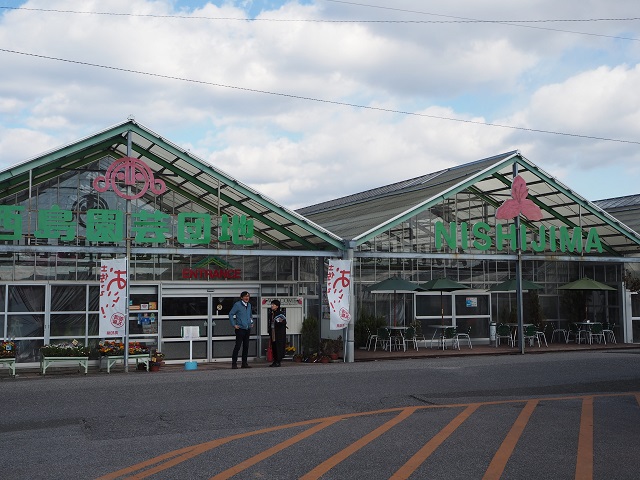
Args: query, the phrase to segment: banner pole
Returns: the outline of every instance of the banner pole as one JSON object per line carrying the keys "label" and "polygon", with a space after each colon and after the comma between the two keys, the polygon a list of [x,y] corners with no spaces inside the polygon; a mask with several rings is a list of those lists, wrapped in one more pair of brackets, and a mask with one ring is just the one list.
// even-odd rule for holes
{"label": "banner pole", "polygon": [[[129,372],[129,296],[130,288],[129,289],[130,278],[131,238],[130,240],[131,213],[130,186],[127,185],[126,211],[125,218],[126,252],[125,264],[126,268],[126,288],[125,311],[125,323],[124,354],[124,368],[125,374]],[[130,129],[127,133],[127,157],[130,157],[132,153],[132,135]]]}

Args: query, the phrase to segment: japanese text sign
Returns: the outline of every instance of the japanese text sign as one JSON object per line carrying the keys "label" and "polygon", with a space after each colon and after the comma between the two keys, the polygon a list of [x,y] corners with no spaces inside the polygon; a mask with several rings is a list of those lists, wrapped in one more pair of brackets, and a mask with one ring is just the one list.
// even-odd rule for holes
{"label": "japanese text sign", "polygon": [[101,260],[100,283],[100,298],[99,331],[100,337],[124,337],[127,318],[127,294],[128,290],[127,286],[128,278],[126,257],[121,259],[105,260]]}
{"label": "japanese text sign", "polygon": [[350,306],[351,260],[329,260],[327,283],[327,293],[330,315],[330,330],[338,330],[346,328],[351,319]]}

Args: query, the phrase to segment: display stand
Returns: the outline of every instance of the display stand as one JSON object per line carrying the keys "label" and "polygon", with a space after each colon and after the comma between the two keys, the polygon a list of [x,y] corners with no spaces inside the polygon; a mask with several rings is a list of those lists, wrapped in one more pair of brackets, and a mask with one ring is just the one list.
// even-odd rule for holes
{"label": "display stand", "polygon": [[182,338],[189,341],[189,361],[185,363],[185,370],[197,370],[197,362],[192,360],[192,354],[193,340],[199,340],[199,326],[188,326],[186,327],[182,327]]}
{"label": "display stand", "polygon": [[[124,355],[108,355],[106,356],[100,357],[100,365],[99,369],[102,370],[102,363],[104,358],[106,363],[107,369],[107,373],[110,373],[111,368],[118,362],[122,362],[124,365]],[[139,364],[144,364],[147,372],[149,371],[150,353],[144,354],[131,354],[127,356],[129,361],[135,360],[137,370]]]}
{"label": "display stand", "polygon": [[45,376],[47,368],[53,364],[63,363],[68,365],[70,363],[79,365],[79,372],[80,368],[84,368],[84,374],[86,375],[88,371],[88,357],[48,357],[42,356],[41,358],[40,365],[41,375]]}
{"label": "display stand", "polygon": [[0,365],[7,365],[7,366],[11,371],[11,376],[15,377],[16,375],[15,371],[16,367],[16,361],[15,357],[3,357],[5,358],[0,358]]}

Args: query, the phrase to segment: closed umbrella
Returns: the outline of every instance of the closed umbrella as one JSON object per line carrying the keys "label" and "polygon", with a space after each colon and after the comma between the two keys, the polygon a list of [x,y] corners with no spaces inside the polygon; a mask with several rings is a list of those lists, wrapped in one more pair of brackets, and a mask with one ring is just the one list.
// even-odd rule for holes
{"label": "closed umbrella", "polygon": [[440,291],[441,307],[441,311],[442,325],[444,325],[443,295],[443,292],[452,292],[454,291],[468,289],[468,287],[464,285],[445,277],[441,278],[433,279],[425,283],[419,285],[420,289],[428,291]]}
{"label": "closed umbrella", "polygon": [[403,279],[399,277],[391,277],[387,279],[372,285],[367,288],[368,291],[375,294],[380,293],[393,293],[394,297],[394,326],[396,326],[396,314],[397,294],[398,292],[405,293],[410,293],[421,290],[417,284]]}
{"label": "closed umbrella", "polygon": [[[558,287],[558,290],[566,290],[589,291],[615,291],[616,289],[600,282],[594,280],[587,277],[584,277],[580,279]],[[587,304],[585,300],[585,320],[587,317]]]}

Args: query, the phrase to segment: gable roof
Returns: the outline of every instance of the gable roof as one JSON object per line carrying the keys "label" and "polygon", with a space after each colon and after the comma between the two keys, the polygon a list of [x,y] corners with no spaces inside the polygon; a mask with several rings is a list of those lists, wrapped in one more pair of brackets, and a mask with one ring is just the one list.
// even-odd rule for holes
{"label": "gable roof", "polygon": [[[254,235],[277,249],[302,250],[334,250],[342,248],[342,240],[334,234],[253,189],[132,120],[124,122],[73,143],[38,156],[0,172],[0,199],[46,182],[65,172],[81,167],[106,156],[111,156],[115,159],[128,156],[129,143],[131,150],[130,156],[144,161],[158,177],[164,180],[169,190],[179,194],[163,197],[163,207],[173,211],[178,210],[182,203],[192,202],[204,211],[221,213],[245,215],[254,221]],[[150,191],[145,195],[154,195]]]}
{"label": "gable roof", "polygon": [[[442,211],[440,216],[444,218],[445,202],[455,199],[465,206],[448,213],[449,221],[473,223],[486,219],[485,205],[490,205],[496,208],[511,197],[511,186],[514,170],[525,180],[529,191],[529,198],[541,208],[544,217],[539,222],[549,226],[582,227],[583,231],[595,227],[605,249],[604,255],[617,256],[640,253],[640,235],[632,229],[571,189],[529,161],[516,150],[506,153],[440,171],[346,197],[299,209],[298,212],[339,235],[359,245],[428,209],[441,207]],[[526,224],[533,226],[526,218],[521,217]]]}

